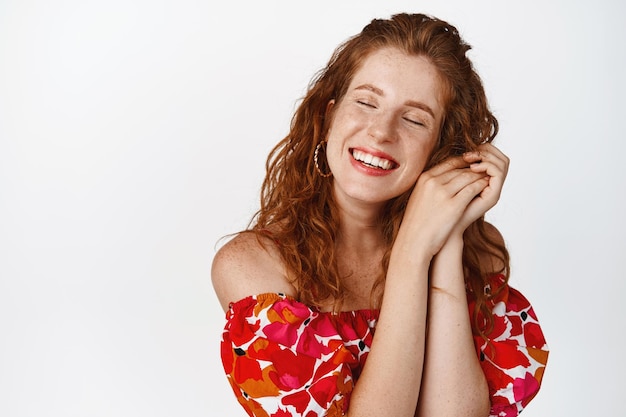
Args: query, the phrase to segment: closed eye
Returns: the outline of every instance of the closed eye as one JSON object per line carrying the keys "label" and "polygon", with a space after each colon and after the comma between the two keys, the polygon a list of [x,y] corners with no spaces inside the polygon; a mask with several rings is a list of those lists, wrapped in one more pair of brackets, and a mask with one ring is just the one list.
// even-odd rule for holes
{"label": "closed eye", "polygon": [[415,125],[420,126],[425,126],[425,123],[421,122],[421,121],[405,117],[404,120],[405,120]]}
{"label": "closed eye", "polygon": [[360,100],[357,100],[357,103],[363,106],[365,106],[371,108],[376,108],[376,106],[368,102]]}

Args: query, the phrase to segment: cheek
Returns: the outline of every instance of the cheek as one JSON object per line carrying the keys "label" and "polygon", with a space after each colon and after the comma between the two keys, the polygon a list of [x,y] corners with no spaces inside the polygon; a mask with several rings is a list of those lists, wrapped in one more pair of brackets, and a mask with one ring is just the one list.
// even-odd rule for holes
{"label": "cheek", "polygon": [[325,148],[325,152],[323,156],[319,156],[325,158],[331,170],[335,170],[337,168],[338,162],[340,158],[341,152],[342,147],[337,135],[330,131],[326,139],[327,141]]}
{"label": "cheek", "polygon": [[339,137],[345,137],[349,134],[354,133],[354,131],[364,124],[363,114],[353,111],[353,109],[346,107],[340,104],[335,110],[327,135],[328,136],[333,135]]}
{"label": "cheek", "polygon": [[334,116],[333,121],[326,135],[326,153],[330,159],[339,157],[344,147],[346,138],[352,136],[354,127],[350,122],[355,118],[348,117],[341,109],[337,109],[337,112]]}
{"label": "cheek", "polygon": [[438,145],[438,134],[431,136],[424,141],[421,145],[421,149],[419,152],[421,156],[419,161],[422,165],[422,169],[425,169],[429,163],[433,154],[434,154]]}
{"label": "cheek", "polygon": [[427,167],[427,165],[430,159],[431,153],[434,148],[429,141],[427,141],[421,145],[411,149],[407,151],[414,156],[411,158],[412,166],[412,176],[416,180]]}

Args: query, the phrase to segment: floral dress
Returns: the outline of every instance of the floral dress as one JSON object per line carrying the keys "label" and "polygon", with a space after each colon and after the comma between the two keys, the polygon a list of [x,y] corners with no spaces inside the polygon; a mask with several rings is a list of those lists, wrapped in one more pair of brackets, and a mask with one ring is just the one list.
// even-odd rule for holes
{"label": "floral dress", "polygon": [[[221,344],[221,356],[226,375],[239,402],[251,417],[328,417],[343,416],[347,411],[351,392],[362,370],[372,343],[379,310],[361,310],[335,313],[321,312],[283,294],[267,293],[248,297],[231,304],[226,316],[226,323]],[[548,356],[546,342],[532,307],[522,294],[504,283],[501,277],[495,277],[491,287],[502,286],[501,291],[493,291],[497,295],[489,301],[493,312],[494,324],[486,340],[478,335],[474,337],[477,354],[488,383],[491,403],[491,416],[516,417],[538,392]],[[473,311],[474,303],[468,294],[468,311]]]}

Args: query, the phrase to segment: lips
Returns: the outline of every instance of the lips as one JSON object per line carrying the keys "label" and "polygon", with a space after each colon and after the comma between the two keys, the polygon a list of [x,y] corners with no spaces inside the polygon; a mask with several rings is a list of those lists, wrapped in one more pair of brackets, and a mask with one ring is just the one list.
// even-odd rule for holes
{"label": "lips", "polygon": [[378,156],[364,151],[352,148],[351,152],[354,159],[359,162],[363,165],[369,168],[379,169],[384,171],[388,171],[396,168],[398,165],[396,162],[388,158],[378,155]]}

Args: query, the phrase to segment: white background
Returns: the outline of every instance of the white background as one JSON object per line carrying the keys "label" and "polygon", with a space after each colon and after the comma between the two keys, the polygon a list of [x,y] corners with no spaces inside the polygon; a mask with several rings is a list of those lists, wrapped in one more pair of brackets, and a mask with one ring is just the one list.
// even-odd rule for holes
{"label": "white background", "polygon": [[286,133],[292,111],[314,73],[323,66],[337,44],[358,31],[371,19],[402,11],[430,13],[452,22],[474,47],[472,55],[502,129],[496,143],[513,161],[501,203],[487,216],[504,234],[512,255],[512,284],[532,300],[552,351],[541,392],[524,413],[525,417],[613,415],[623,409],[623,377],[626,365],[620,333],[624,331],[625,186],[626,52],[626,7],[619,1],[391,1],[239,2],[118,0],[100,1],[0,0],[0,415],[4,417],[41,416],[244,416],[223,376],[218,347],[224,317],[210,286],[210,264],[220,237],[245,227],[256,206],[267,151]]}

